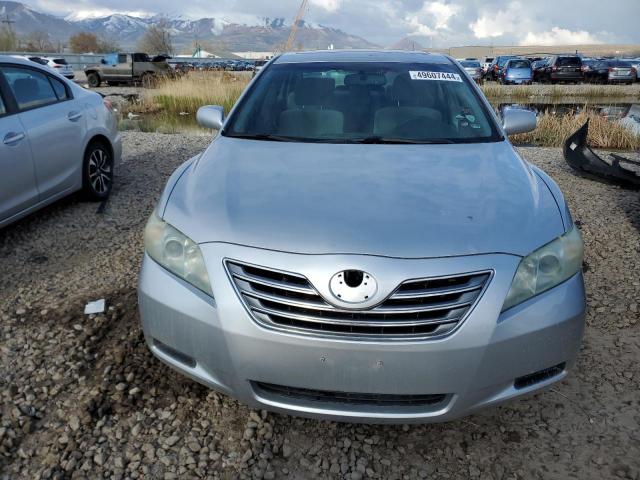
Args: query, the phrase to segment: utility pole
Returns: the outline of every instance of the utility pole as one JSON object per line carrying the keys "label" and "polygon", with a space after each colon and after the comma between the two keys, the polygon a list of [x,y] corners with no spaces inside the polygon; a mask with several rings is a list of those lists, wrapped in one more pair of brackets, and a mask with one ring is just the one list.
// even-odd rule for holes
{"label": "utility pole", "polygon": [[11,21],[9,14],[6,14],[5,19],[4,18],[1,22],[2,24],[6,24],[9,31],[9,32],[13,33],[12,30],[12,26],[10,26],[16,22],[12,20]]}
{"label": "utility pole", "polygon": [[6,26],[9,38],[11,39],[10,41],[11,45],[11,49],[17,49],[17,40],[15,35],[13,31],[12,24],[16,23],[15,21],[11,20],[9,14],[7,13],[4,19],[3,18],[0,22],[1,23]]}

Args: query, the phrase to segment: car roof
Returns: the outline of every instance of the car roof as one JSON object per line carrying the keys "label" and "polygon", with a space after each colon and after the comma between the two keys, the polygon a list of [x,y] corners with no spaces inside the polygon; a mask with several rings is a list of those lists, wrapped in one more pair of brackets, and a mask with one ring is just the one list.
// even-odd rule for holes
{"label": "car roof", "polygon": [[274,60],[275,64],[288,63],[338,62],[387,62],[410,63],[427,63],[448,64],[452,63],[450,57],[443,55],[417,51],[379,50],[363,50],[351,49],[349,50],[325,50],[298,52],[291,52],[283,53]]}
{"label": "car roof", "polygon": [[[37,65],[42,66],[37,63],[32,61],[26,56],[18,56],[4,55],[0,55],[0,63],[7,63],[22,64],[26,65],[31,66]],[[41,58],[43,57],[38,57]]]}

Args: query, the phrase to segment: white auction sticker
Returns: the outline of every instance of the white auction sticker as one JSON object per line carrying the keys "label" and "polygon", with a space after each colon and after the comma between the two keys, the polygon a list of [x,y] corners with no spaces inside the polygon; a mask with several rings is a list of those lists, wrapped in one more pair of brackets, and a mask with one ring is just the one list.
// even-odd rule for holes
{"label": "white auction sticker", "polygon": [[446,72],[422,71],[411,71],[409,72],[411,80],[429,80],[444,81],[448,81],[463,82],[459,74]]}

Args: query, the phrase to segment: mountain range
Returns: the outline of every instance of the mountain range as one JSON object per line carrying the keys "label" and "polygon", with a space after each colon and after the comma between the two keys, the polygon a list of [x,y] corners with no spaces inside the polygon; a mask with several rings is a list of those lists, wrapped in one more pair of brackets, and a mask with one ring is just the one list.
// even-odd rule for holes
{"label": "mountain range", "polygon": [[[10,20],[11,28],[20,36],[26,36],[34,32],[47,32],[50,41],[63,43],[67,42],[70,36],[82,31],[90,32],[107,38],[116,39],[122,49],[134,49],[148,28],[162,20],[167,24],[177,53],[191,51],[196,43],[201,44],[204,49],[216,52],[272,51],[286,42],[290,29],[281,18],[264,20],[262,24],[250,25],[237,24],[216,18],[191,19],[166,17],[160,15],[141,17],[118,13],[98,18],[79,18],[72,16],[65,18],[38,11],[22,3],[2,0],[0,4],[0,20]],[[327,48],[330,44],[336,48],[368,48],[377,46],[362,38],[327,26],[302,23],[296,38],[296,44],[305,48]]]}

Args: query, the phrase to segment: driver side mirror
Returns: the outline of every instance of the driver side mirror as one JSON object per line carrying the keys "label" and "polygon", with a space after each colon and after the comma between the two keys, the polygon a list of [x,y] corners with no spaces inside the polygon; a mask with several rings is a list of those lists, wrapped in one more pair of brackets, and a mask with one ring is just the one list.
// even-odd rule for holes
{"label": "driver side mirror", "polygon": [[199,108],[197,112],[196,118],[199,125],[205,128],[220,130],[222,129],[224,118],[224,111],[222,106],[207,105]]}
{"label": "driver side mirror", "polygon": [[529,110],[522,110],[524,109],[505,107],[502,112],[502,125],[504,130],[507,135],[511,135],[520,133],[524,133],[532,131],[537,127],[537,117],[535,113]]}

